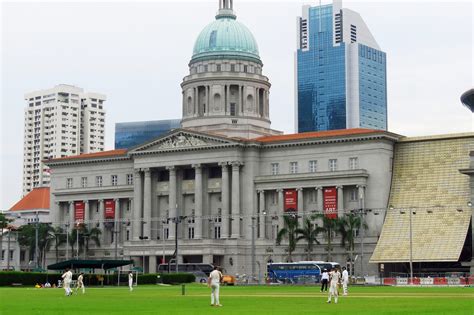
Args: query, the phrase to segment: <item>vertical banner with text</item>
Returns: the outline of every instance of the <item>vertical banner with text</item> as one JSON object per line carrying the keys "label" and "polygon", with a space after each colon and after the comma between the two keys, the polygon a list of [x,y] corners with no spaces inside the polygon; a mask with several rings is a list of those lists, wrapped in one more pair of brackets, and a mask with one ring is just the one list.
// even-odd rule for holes
{"label": "vertical banner with text", "polygon": [[297,201],[298,203],[297,197],[297,193],[296,189],[287,189],[285,190],[284,191],[284,212],[296,212],[298,207],[297,206]]}
{"label": "vertical banner with text", "polygon": [[335,187],[325,187],[323,190],[323,209],[324,215],[328,218],[333,219],[337,218],[337,188]]}
{"label": "vertical banner with text", "polygon": [[107,199],[104,201],[105,205],[105,219],[114,219],[115,215],[115,201],[112,199]]}
{"label": "vertical banner with text", "polygon": [[74,220],[76,225],[84,222],[85,216],[85,203],[82,201],[75,201],[74,204]]}

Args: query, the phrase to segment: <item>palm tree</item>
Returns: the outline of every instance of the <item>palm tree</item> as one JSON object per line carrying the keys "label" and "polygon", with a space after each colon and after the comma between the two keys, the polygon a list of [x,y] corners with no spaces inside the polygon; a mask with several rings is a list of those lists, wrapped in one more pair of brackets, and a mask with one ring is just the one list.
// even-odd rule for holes
{"label": "palm tree", "polygon": [[[52,228],[50,224],[42,223],[38,223],[38,251],[37,255],[38,261],[34,263],[38,263],[44,260],[44,257],[50,245],[50,242],[53,238],[52,233]],[[19,228],[18,241],[20,245],[28,247],[30,256],[31,257],[35,256],[36,244],[36,224],[27,224],[29,225],[24,225]]]}
{"label": "palm tree", "polygon": [[86,226],[83,226],[81,232],[84,236],[80,242],[81,247],[85,248],[85,252],[86,254],[89,250],[89,242],[91,241],[98,247],[100,247],[100,236],[103,232],[98,228],[93,228],[89,230]]}
{"label": "palm tree", "polygon": [[[362,221],[362,216],[355,213],[349,213],[339,220],[338,229],[341,235],[341,246],[342,246],[349,250],[349,254],[351,263],[352,266],[353,260],[353,255],[355,246],[356,232],[362,228],[367,229],[369,225]],[[351,273],[353,272],[353,268],[351,266]],[[345,246],[347,241],[347,247]]]}
{"label": "palm tree", "polygon": [[297,234],[296,230],[298,229],[298,218],[294,215],[284,215],[284,227],[278,232],[276,240],[276,245],[280,245],[283,238],[288,238],[288,261],[292,262],[292,254],[296,247],[297,241]]}
{"label": "palm tree", "polygon": [[339,220],[338,218],[330,218],[323,213],[324,214],[315,214],[312,219],[321,219],[323,224],[322,229],[324,233],[326,241],[327,241],[326,249],[327,255],[327,261],[332,261],[332,241],[334,237],[334,233],[337,229]]}
{"label": "palm tree", "polygon": [[52,233],[54,236],[55,250],[56,258],[56,262],[58,262],[59,258],[59,248],[62,244],[66,242],[66,234],[62,228],[58,226],[53,228]]}
{"label": "palm tree", "polygon": [[296,230],[296,232],[299,236],[297,237],[297,241],[301,240],[305,240],[306,244],[307,260],[312,260],[312,251],[314,243],[318,244],[319,245],[320,244],[318,240],[317,239],[318,234],[325,231],[324,230],[324,229],[320,227],[316,224],[313,224],[309,218],[306,218],[303,223],[303,227]]}

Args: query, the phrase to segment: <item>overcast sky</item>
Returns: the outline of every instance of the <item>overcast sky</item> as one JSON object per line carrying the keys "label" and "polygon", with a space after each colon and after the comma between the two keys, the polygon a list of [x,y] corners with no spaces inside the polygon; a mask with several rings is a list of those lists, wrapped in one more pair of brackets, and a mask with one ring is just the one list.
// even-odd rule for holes
{"label": "overcast sky", "polygon": [[[181,96],[180,83],[188,71],[187,65],[190,59],[194,42],[201,29],[214,20],[219,0],[199,1],[170,1],[121,2],[109,1],[97,3],[89,1],[63,2],[1,2],[1,125],[0,210],[8,209],[21,198],[23,142],[24,94],[31,91],[48,88],[61,83],[76,85],[88,91],[106,93],[106,149],[113,149],[115,122],[181,118]],[[387,53],[389,131],[408,136],[413,136],[472,131],[471,114],[460,104],[459,96],[473,85],[473,4],[468,1],[344,1],[342,6],[360,13],[382,49]],[[234,0],[234,7],[239,21],[248,26],[257,40],[264,69],[272,84],[270,99],[272,128],[294,133],[294,55],[296,44],[296,17],[300,15],[302,4],[318,5],[320,1],[256,1]]]}

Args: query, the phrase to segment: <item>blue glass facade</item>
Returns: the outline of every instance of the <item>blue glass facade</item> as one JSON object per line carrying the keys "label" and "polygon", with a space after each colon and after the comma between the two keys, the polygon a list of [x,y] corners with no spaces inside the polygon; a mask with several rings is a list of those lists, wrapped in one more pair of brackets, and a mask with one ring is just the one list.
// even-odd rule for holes
{"label": "blue glass facade", "polygon": [[385,130],[387,129],[387,112],[386,67],[386,54],[378,50],[359,44],[359,95],[360,123],[361,127]]}
{"label": "blue glass facade", "polygon": [[168,132],[173,129],[180,128],[180,119],[175,120],[165,120],[151,121],[135,122],[115,123],[115,149],[128,149],[156,138]]}
{"label": "blue glass facade", "polygon": [[[309,26],[303,30],[308,34],[301,46],[308,49],[297,49],[297,56],[297,128],[298,132],[341,129],[356,127],[387,130],[386,59],[386,54],[376,49],[357,43],[355,38],[349,45],[358,47],[358,54],[351,54],[347,52],[349,48],[344,40],[338,40],[338,44],[334,45],[334,39],[342,36],[336,32],[334,25],[341,22],[334,23],[333,5],[309,7],[307,18],[304,22]],[[346,56],[358,57],[358,60],[349,60],[357,63],[359,73],[349,79],[347,71],[349,61]],[[350,100],[346,94],[348,90],[357,90],[359,100]],[[356,118],[351,119],[346,115],[350,114]],[[352,126],[347,126],[348,121],[352,121]],[[299,25],[302,29],[307,25]],[[355,36],[355,26],[352,36]],[[358,118],[358,123],[353,122]],[[346,86],[351,84],[356,86]]]}
{"label": "blue glass facade", "polygon": [[345,65],[345,46],[343,42],[338,46],[333,47],[333,17],[332,6],[310,7],[308,20],[309,26],[308,40],[310,49],[306,51],[298,50],[297,54],[298,88],[298,131],[303,132],[317,130],[323,130],[342,129],[346,128]]}

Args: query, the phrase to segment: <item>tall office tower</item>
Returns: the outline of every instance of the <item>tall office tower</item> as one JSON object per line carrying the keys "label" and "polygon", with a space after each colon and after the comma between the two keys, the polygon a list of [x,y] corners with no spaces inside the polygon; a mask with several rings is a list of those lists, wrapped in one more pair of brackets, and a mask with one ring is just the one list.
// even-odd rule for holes
{"label": "tall office tower", "polygon": [[334,0],[333,4],[317,6],[303,6],[302,16],[297,19],[298,38],[295,67],[296,83],[295,89],[296,93],[295,121],[297,132],[356,128],[360,127],[383,130],[387,130],[387,95],[386,72],[386,54],[382,51],[359,14],[351,10],[342,8],[342,2]]}
{"label": "tall office tower", "polygon": [[25,94],[27,105],[25,112],[24,135],[23,180],[23,196],[36,187],[49,186],[50,178],[49,169],[41,162],[46,159],[103,151],[104,147],[105,125],[105,112],[104,107],[105,95],[96,93],[85,93],[83,89],[74,86],[61,84],[49,89],[37,91]]}
{"label": "tall office tower", "polygon": [[115,124],[115,149],[129,149],[140,144],[144,144],[145,142],[150,141],[170,131],[181,127],[181,119],[172,119],[170,120],[142,121],[136,122],[123,122]]}

